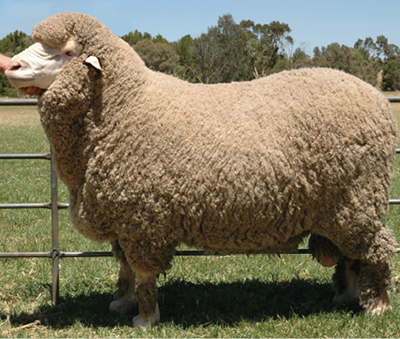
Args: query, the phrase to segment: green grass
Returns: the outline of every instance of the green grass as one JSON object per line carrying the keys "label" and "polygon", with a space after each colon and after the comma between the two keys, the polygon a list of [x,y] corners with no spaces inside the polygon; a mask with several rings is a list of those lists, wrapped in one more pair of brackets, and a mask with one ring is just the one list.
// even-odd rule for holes
{"label": "green grass", "polygon": [[[110,316],[107,311],[108,305],[113,299],[118,271],[118,266],[113,258],[65,258],[60,260],[60,302],[57,306],[51,304],[51,261],[47,259],[0,259],[0,337],[249,337],[400,337],[400,292],[392,293],[393,311],[378,317],[361,312],[357,307],[336,307],[332,305],[331,277],[333,269],[323,268],[308,255],[250,256],[239,256],[175,257],[172,270],[158,279],[162,323],[146,332],[133,329],[131,325],[132,315],[118,318]],[[0,210],[0,252],[29,251],[47,251],[51,249],[50,210]],[[50,200],[49,177],[49,162],[42,160],[0,160],[0,203],[29,202],[45,202]],[[0,107],[0,153],[47,153],[49,148],[34,107]],[[60,249],[66,251],[98,251],[109,250],[108,244],[98,244],[82,237],[71,227],[67,210],[60,212]],[[391,206],[384,220],[394,231],[400,241],[400,206]],[[399,156],[391,189],[393,198],[400,198],[400,160]],[[400,277],[400,255],[390,264],[397,284]],[[60,201],[67,202],[66,189],[60,184]],[[394,106],[396,115],[400,116],[400,106]]]}

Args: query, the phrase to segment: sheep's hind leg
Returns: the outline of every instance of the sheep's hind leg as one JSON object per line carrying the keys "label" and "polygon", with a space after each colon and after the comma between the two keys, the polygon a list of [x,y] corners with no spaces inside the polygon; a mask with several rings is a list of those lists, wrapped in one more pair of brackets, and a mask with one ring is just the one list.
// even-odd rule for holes
{"label": "sheep's hind leg", "polygon": [[133,318],[133,326],[139,328],[145,329],[149,326],[154,325],[159,322],[160,318],[160,313],[159,311],[156,281],[156,274],[138,271],[136,271],[139,283],[137,290],[137,296],[139,307],[139,315]]}
{"label": "sheep's hind leg", "polygon": [[390,275],[389,265],[386,263],[378,263],[374,264],[365,264],[361,267],[359,279],[360,299],[360,303],[368,312],[378,315],[387,310],[392,309],[390,302],[390,296],[389,291],[393,289],[393,281]]}
{"label": "sheep's hind leg", "polygon": [[116,295],[116,299],[110,304],[109,308],[109,312],[113,314],[119,315],[123,315],[132,312],[137,305],[136,295],[135,294],[136,274],[131,268],[127,261],[124,253],[119,245],[120,244],[116,241],[112,243],[113,254],[120,263],[120,267],[119,276],[117,284],[118,290]]}

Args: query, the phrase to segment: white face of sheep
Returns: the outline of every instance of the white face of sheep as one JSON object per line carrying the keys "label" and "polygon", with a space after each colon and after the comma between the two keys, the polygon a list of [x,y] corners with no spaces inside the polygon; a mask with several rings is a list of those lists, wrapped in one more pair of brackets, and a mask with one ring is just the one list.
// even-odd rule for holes
{"label": "white face of sheep", "polygon": [[[37,42],[22,52],[12,58],[5,74],[13,85],[18,88],[35,87],[45,90],[50,86],[65,63],[80,55],[82,51],[81,45],[71,38],[58,47],[51,47],[41,42]],[[85,62],[92,64],[98,60],[93,60],[94,57],[88,57]],[[101,69],[99,65],[94,65],[94,67]]]}
{"label": "white face of sheep", "polygon": [[78,56],[81,51],[80,45],[70,38],[58,48],[53,48],[41,42],[37,42],[22,52],[12,58],[5,74],[13,85],[18,88],[33,87],[37,87],[43,89],[47,89],[54,80],[63,65],[74,57]]}

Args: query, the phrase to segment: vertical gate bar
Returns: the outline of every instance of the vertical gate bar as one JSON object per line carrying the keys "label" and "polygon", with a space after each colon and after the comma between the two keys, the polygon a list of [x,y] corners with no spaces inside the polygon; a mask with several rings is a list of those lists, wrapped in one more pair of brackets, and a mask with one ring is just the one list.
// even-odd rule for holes
{"label": "vertical gate bar", "polygon": [[58,191],[57,174],[55,166],[55,158],[53,149],[51,148],[50,153],[51,151],[51,209],[52,231],[52,300],[54,304],[57,304],[59,296],[59,243],[58,220]]}

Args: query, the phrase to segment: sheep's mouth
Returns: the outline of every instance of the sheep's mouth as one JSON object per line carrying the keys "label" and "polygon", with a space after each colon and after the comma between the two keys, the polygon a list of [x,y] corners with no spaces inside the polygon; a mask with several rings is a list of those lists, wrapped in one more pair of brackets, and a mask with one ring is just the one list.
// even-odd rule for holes
{"label": "sheep's mouth", "polygon": [[20,87],[19,89],[26,94],[31,95],[41,95],[45,93],[47,89],[40,88],[35,86],[31,86],[27,87]]}

